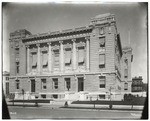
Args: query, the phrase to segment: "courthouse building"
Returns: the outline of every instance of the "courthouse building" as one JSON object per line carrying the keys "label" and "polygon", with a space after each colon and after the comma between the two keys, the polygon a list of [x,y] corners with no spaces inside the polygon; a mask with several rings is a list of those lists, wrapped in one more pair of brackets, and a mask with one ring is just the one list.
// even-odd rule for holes
{"label": "courthouse building", "polygon": [[122,99],[122,92],[131,92],[131,72],[132,50],[131,48],[122,49],[121,43],[120,36],[117,30],[115,15],[107,13],[109,14],[105,14],[99,15],[91,19],[89,26],[70,29],[59,31],[44,33],[33,35],[28,31],[24,29],[20,30],[10,33],[10,92],[15,94],[15,98],[19,98],[19,94],[24,90],[26,94],[30,94],[25,98],[49,98],[87,100],[92,98],[103,99]]}

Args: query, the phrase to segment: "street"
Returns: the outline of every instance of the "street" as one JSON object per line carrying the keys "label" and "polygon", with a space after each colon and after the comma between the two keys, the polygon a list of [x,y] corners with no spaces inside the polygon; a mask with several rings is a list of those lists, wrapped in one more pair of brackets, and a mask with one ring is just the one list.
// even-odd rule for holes
{"label": "street", "polygon": [[140,119],[142,111],[131,111],[111,110],[104,110],[86,109],[72,109],[60,108],[42,107],[25,107],[13,106],[9,106],[9,108],[11,119]]}

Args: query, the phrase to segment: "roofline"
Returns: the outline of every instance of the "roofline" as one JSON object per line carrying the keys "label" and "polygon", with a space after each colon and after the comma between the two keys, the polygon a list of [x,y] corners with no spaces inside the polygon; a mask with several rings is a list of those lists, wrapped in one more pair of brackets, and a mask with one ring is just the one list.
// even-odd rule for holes
{"label": "roofline", "polygon": [[32,35],[28,36],[29,37],[22,38],[23,41],[33,39],[46,38],[55,36],[60,35],[64,36],[62,35],[67,34],[79,32],[89,31],[92,30],[93,27],[92,26],[88,26],[86,27],[85,25],[84,27],[80,27],[72,29],[68,29],[59,31],[56,31],[44,33]]}

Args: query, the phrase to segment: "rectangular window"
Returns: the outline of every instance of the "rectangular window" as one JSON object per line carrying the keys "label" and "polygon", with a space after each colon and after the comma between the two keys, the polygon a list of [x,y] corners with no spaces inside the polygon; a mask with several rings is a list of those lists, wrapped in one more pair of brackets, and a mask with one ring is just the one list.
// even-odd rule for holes
{"label": "rectangular window", "polygon": [[16,57],[19,57],[19,48],[15,48]]}
{"label": "rectangular window", "polygon": [[124,60],[125,64],[126,69],[128,66],[128,59],[126,59]]}
{"label": "rectangular window", "polygon": [[65,66],[70,66],[71,64],[71,48],[67,48],[65,51]]}
{"label": "rectangular window", "polygon": [[9,77],[6,77],[6,80],[9,80]]}
{"label": "rectangular window", "polygon": [[54,50],[54,66],[55,68],[59,68],[59,50]]}
{"label": "rectangular window", "polygon": [[18,80],[16,80],[16,89],[19,89],[20,87],[20,81]]}
{"label": "rectangular window", "polygon": [[37,53],[32,53],[32,67],[33,69],[37,67]]}
{"label": "rectangular window", "polygon": [[78,66],[83,66],[84,64],[84,55],[85,57],[84,52],[84,47],[79,47],[78,50]]}
{"label": "rectangular window", "polygon": [[58,89],[58,78],[54,78],[53,81],[53,85],[54,89]]}
{"label": "rectangular window", "polygon": [[43,51],[45,52],[42,52],[42,62],[43,68],[46,68],[48,65],[48,60],[47,51]]}
{"label": "rectangular window", "polygon": [[99,37],[100,46],[100,50],[101,49],[105,48],[105,37]]}
{"label": "rectangular window", "polygon": [[43,98],[46,98],[46,95],[44,94],[40,96]]}
{"label": "rectangular window", "polygon": [[100,83],[99,87],[101,88],[105,88],[106,82],[106,77],[104,76],[100,76],[99,79]]}
{"label": "rectangular window", "polygon": [[101,99],[105,99],[105,95],[99,95],[100,100]]}
{"label": "rectangular window", "polygon": [[99,68],[105,68],[105,54],[100,54],[99,57]]}
{"label": "rectangular window", "polygon": [[99,30],[99,34],[102,35],[105,33],[104,28],[105,27],[101,27]]}
{"label": "rectangular window", "polygon": [[19,74],[19,62],[16,62],[16,73]]}
{"label": "rectangular window", "polygon": [[65,85],[67,90],[69,91],[69,90],[71,86],[70,78],[65,78]]}
{"label": "rectangular window", "polygon": [[127,78],[128,76],[128,69],[125,69],[124,72],[124,77]]}
{"label": "rectangular window", "polygon": [[47,88],[46,83],[46,79],[41,79],[42,85],[41,83],[42,89],[46,89]]}
{"label": "rectangular window", "polygon": [[6,94],[9,94],[9,83],[7,81],[6,86]]}
{"label": "rectangular window", "polygon": [[128,90],[128,83],[124,83],[124,90]]}

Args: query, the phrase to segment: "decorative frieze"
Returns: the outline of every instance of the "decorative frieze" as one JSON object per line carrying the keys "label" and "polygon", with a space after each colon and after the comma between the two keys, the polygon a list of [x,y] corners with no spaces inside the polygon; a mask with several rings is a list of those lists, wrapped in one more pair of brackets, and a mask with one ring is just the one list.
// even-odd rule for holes
{"label": "decorative frieze", "polygon": [[55,44],[56,45],[52,46],[52,50],[59,50],[60,48],[60,46]]}
{"label": "decorative frieze", "polygon": [[64,44],[64,49],[71,48],[72,48],[72,44],[68,43],[66,44]]}
{"label": "decorative frieze", "polygon": [[[27,45],[28,45],[40,43],[45,43],[57,41],[63,41],[70,40],[74,38],[80,38],[88,36],[90,36],[90,33],[86,33],[82,34],[72,35],[68,36],[56,37],[51,38],[47,39],[35,40],[35,39],[33,40],[29,39],[31,40],[24,43]],[[23,39],[23,41],[24,41],[24,40]]]}

